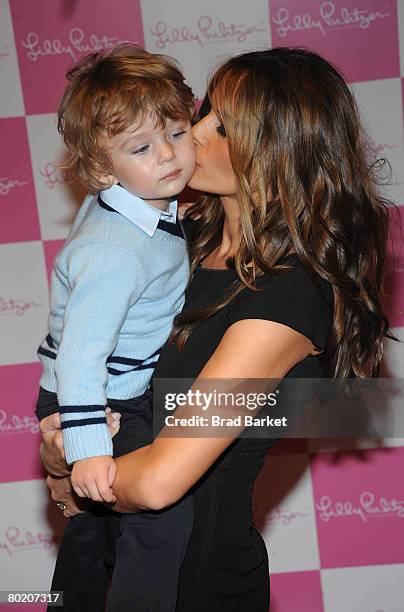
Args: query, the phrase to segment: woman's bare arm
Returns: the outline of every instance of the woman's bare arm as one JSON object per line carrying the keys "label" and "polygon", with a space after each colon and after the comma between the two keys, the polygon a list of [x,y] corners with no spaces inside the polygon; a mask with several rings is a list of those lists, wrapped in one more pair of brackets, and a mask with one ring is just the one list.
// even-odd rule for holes
{"label": "woman's bare arm", "polygon": [[[175,437],[165,437],[168,428],[165,428],[152,444],[116,459],[118,470],[113,486],[113,491],[117,498],[114,509],[123,512],[132,512],[144,508],[161,509],[179,500],[199,479],[234,440],[238,433],[224,437]],[[295,365],[311,353],[314,347],[310,340],[301,334],[284,325],[269,320],[239,320],[228,329],[218,347],[201,372],[192,388],[197,389],[205,379],[281,379]],[[181,415],[187,418],[196,412],[194,407],[187,406],[181,409]]]}

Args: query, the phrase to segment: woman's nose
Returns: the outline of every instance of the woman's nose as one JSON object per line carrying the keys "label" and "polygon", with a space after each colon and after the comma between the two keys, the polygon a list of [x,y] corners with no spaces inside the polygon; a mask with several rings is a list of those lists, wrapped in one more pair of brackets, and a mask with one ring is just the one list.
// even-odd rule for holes
{"label": "woman's nose", "polygon": [[203,135],[203,126],[201,125],[201,121],[198,121],[192,128],[192,134],[193,140],[195,145],[200,145],[204,143],[205,139]]}

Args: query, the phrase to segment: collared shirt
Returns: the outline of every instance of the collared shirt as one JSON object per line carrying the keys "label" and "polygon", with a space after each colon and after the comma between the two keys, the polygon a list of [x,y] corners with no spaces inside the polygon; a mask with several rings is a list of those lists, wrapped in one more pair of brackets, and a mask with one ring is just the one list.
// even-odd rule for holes
{"label": "collared shirt", "polygon": [[112,185],[114,186],[100,192],[100,196],[103,202],[124,216],[130,221],[134,223],[151,237],[153,236],[161,219],[175,224],[176,220],[178,204],[176,199],[170,202],[168,211],[161,210],[152,206],[139,197],[129,192],[120,185]]}

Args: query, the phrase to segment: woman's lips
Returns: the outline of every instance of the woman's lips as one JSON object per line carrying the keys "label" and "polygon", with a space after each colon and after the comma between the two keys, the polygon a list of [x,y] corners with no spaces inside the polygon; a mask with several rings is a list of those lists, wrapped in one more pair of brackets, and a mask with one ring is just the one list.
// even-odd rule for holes
{"label": "woman's lips", "polygon": [[176,170],[163,177],[161,180],[165,181],[169,181],[174,180],[180,175],[181,171],[180,169]]}

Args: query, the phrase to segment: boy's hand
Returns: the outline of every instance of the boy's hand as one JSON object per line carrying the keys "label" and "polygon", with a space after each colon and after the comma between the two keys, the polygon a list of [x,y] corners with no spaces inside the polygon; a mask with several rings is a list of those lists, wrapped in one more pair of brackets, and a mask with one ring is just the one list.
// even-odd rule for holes
{"label": "boy's hand", "polygon": [[[70,468],[66,465],[64,450],[60,414],[56,413],[44,418],[40,422],[40,430],[42,438],[42,443],[40,449],[40,454],[42,462],[47,472],[56,476],[61,477],[70,474]],[[107,406],[106,411],[107,424],[112,438],[118,433],[120,425],[120,413],[114,412]]]}
{"label": "boy's hand", "polygon": [[76,461],[73,466],[71,477],[72,486],[74,490],[79,497],[88,497],[94,501],[103,502],[115,502],[116,498],[112,492],[111,486],[116,475],[117,469],[115,461],[111,456],[102,456],[92,457]]}

